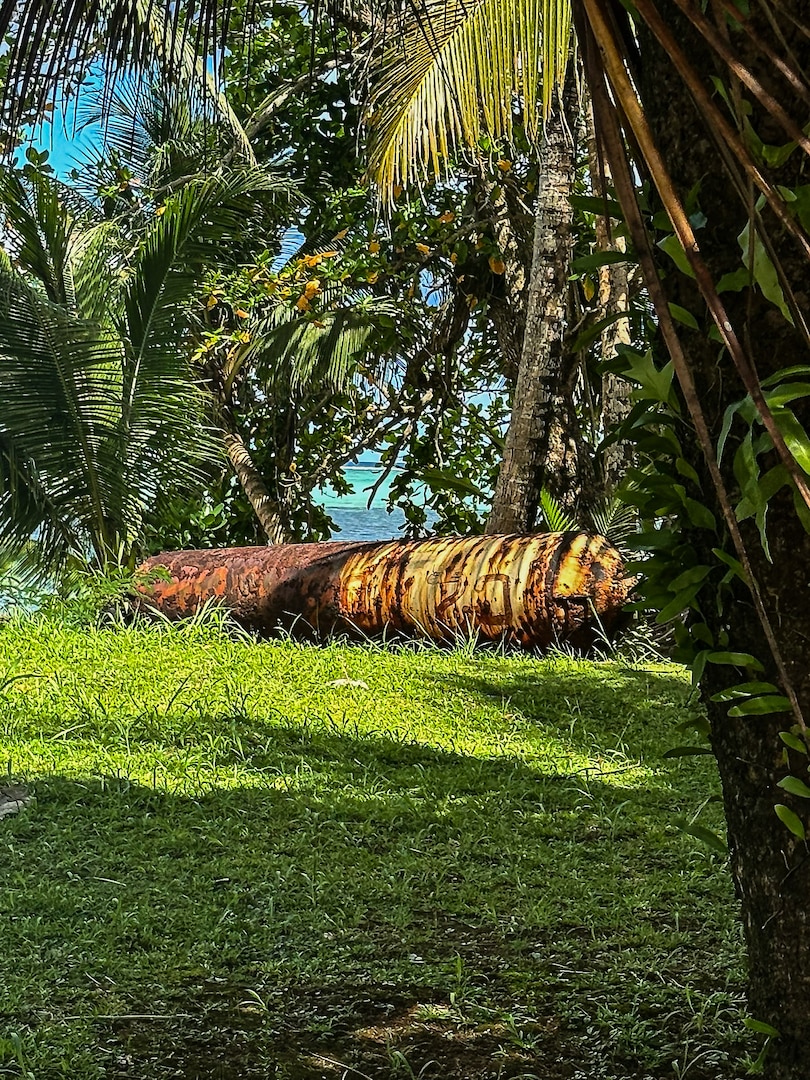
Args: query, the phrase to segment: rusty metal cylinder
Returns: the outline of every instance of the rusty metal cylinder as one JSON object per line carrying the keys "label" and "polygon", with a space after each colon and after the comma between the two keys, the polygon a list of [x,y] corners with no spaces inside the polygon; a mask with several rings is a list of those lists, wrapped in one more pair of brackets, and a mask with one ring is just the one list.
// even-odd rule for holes
{"label": "rusty metal cylinder", "polygon": [[448,641],[474,634],[481,640],[511,642],[526,648],[542,648],[559,641],[585,648],[616,627],[634,580],[625,575],[620,554],[605,538],[580,532],[380,542],[341,542],[168,552],[150,558],[141,569],[165,568],[171,577],[143,587],[143,604],[172,619],[193,615],[206,600],[220,600],[240,625],[268,636],[284,630],[297,636],[318,639],[341,633],[351,637],[406,636]]}

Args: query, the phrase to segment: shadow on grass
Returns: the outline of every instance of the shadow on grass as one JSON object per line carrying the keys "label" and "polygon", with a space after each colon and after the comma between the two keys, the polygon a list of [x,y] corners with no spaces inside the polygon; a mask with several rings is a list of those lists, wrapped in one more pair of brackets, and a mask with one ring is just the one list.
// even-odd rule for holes
{"label": "shadow on grass", "polygon": [[[258,746],[243,731],[237,758],[254,782],[230,785],[225,757],[216,787],[208,775],[187,776],[185,794],[167,793],[121,778],[83,782],[52,776],[36,784],[36,804],[2,828],[5,908],[0,918],[4,948],[13,959],[4,982],[0,1021],[22,1032],[27,1066],[36,1077],[224,1078],[408,1077],[478,1080],[491,1077],[596,1078],[669,1077],[694,1014],[694,988],[715,1000],[713,1019],[700,1015],[701,1037],[714,1051],[733,990],[735,952],[727,886],[717,863],[701,856],[668,826],[673,793],[665,784],[640,792],[594,775],[544,773],[514,758],[474,757],[375,735],[357,737],[289,723],[261,732]],[[506,685],[527,718],[544,719],[533,681],[453,678],[464,693],[500,695]],[[692,1079],[726,1076],[713,1058],[690,1070]]]}

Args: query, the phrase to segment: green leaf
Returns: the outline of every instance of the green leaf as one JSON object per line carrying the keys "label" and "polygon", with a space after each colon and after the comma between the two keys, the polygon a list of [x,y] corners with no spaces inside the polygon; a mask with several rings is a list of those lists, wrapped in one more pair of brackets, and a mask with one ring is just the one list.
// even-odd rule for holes
{"label": "green leaf", "polygon": [[746,577],[742,564],[733,556],[719,548],[712,548],[712,553],[722,562],[730,568],[734,575],[745,581]]}
{"label": "green leaf", "polygon": [[685,609],[689,606],[699,591],[701,586],[700,581],[682,590],[668,603],[667,603],[657,615],[655,620],[657,624],[664,624],[677,616]]}
{"label": "green leaf", "polygon": [[728,712],[729,717],[738,717],[748,715],[762,715],[785,712],[789,711],[791,707],[789,699],[782,695],[769,695],[767,696],[755,697],[731,708]]}
{"label": "green leaf", "polygon": [[[810,365],[795,365],[778,371],[772,375],[762,380],[761,384],[764,389],[775,386],[781,383],[786,379],[796,376],[810,376]],[[808,190],[810,193],[810,186]]]}
{"label": "green leaf", "polygon": [[797,752],[808,755],[808,746],[806,742],[797,735],[792,732],[786,731],[780,731],[779,736],[785,745]]}
{"label": "green leaf", "polygon": [[696,319],[688,310],[677,304],[670,302],[668,306],[673,319],[692,329],[697,330],[701,329]]}
{"label": "green leaf", "polygon": [[751,275],[749,269],[742,267],[739,269],[721,276],[716,287],[718,294],[726,291],[739,292],[751,283]]}
{"label": "green leaf", "polygon": [[711,830],[706,827],[696,823],[690,823],[680,820],[676,820],[675,824],[685,833],[698,839],[710,847],[724,855],[728,855],[728,845],[721,837]]}
{"label": "green leaf", "polygon": [[[799,145],[795,142],[789,142],[779,146],[763,144],[761,150],[763,159],[765,164],[773,168],[778,168],[782,166]],[[795,201],[796,196],[791,192],[793,199],[789,201]]]}
{"label": "green leaf", "polygon": [[779,1031],[767,1023],[750,1018],[745,1018],[743,1022],[745,1027],[754,1032],[765,1035],[771,1038],[777,1038],[781,1035]]}
{"label": "green leaf", "polygon": [[620,204],[615,200],[593,196],[571,195],[569,201],[573,207],[600,216],[608,216],[618,220],[623,220],[623,214]]}
{"label": "green leaf", "polygon": [[805,826],[797,814],[791,809],[785,805],[780,803],[775,805],[774,809],[778,817],[793,834],[800,839],[804,840],[806,836],[806,831]]}
{"label": "green leaf", "polygon": [[615,251],[596,252],[572,260],[571,269],[574,274],[581,274],[608,265],[624,263],[637,263],[636,259],[627,253]]}
{"label": "green leaf", "polygon": [[810,787],[803,781],[797,777],[793,776],[788,776],[779,781],[778,786],[789,793],[798,797],[810,799]]}
{"label": "green leaf", "polygon": [[742,250],[743,262],[750,269],[753,261],[752,271],[754,279],[765,297],[779,309],[786,321],[793,324],[793,319],[785,300],[784,294],[774,265],[766,251],[759,234],[755,232],[753,246],[753,260],[750,240],[750,221],[738,236],[738,241]]}
{"label": "green leaf", "polygon": [[696,527],[714,531],[717,526],[715,518],[711,511],[705,506],[693,498],[688,497],[684,499],[684,505],[689,519]]}
{"label": "green leaf", "polygon": [[444,490],[471,496],[478,499],[484,499],[485,495],[478,486],[468,479],[445,470],[427,469],[420,472],[420,479],[429,487],[434,490]]}
{"label": "green leaf", "polygon": [[707,575],[711,572],[711,567],[707,566],[697,566],[685,571],[676,578],[669,586],[669,591],[676,593],[690,585],[704,580]]}
{"label": "green leaf", "polygon": [[723,651],[718,651],[709,654],[708,661],[715,664],[726,665],[749,668],[753,670],[762,671],[764,670],[762,663],[750,654],[741,652]]}
{"label": "green leaf", "polygon": [[773,415],[787,446],[797,463],[804,472],[810,474],[810,441],[803,427],[798,421],[792,411],[788,409],[773,409]]}
{"label": "green leaf", "polygon": [[658,241],[658,246],[673,260],[679,271],[694,279],[695,275],[682,246],[674,233]]}
{"label": "green leaf", "polygon": [[570,347],[572,352],[577,352],[586,348],[599,338],[605,329],[617,322],[623,319],[627,319],[632,312],[625,310],[621,310],[613,313],[582,331],[573,341]]}
{"label": "green leaf", "polygon": [[734,685],[727,689],[712,695],[711,700],[718,702],[724,702],[741,698],[748,697],[755,694],[765,694],[773,692],[778,692],[778,687],[769,682],[759,681],[750,681]]}

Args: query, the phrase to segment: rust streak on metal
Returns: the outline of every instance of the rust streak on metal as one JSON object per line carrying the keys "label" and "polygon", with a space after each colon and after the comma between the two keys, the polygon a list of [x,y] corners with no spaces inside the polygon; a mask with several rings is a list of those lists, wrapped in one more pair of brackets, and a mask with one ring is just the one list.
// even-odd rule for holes
{"label": "rust streak on metal", "polygon": [[171,578],[143,589],[143,606],[152,606],[171,619],[191,615],[209,598],[220,599],[240,624],[267,636],[281,630],[316,639],[335,634],[376,637],[388,633],[450,641],[475,632],[481,640],[513,642],[527,648],[543,648],[559,640],[582,648],[616,627],[634,580],[626,577],[620,555],[604,538],[581,533],[555,533],[523,536],[453,537],[377,543],[327,543],[173,552],[152,557],[142,569],[167,568]]}

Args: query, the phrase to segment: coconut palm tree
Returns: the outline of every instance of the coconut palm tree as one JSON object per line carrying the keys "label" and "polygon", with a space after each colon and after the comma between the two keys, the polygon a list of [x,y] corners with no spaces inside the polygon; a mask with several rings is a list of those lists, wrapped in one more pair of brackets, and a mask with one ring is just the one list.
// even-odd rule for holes
{"label": "coconut palm tree", "polygon": [[188,333],[188,311],[198,285],[200,264],[211,257],[224,236],[234,235],[248,208],[248,198],[272,186],[267,175],[256,170],[191,182],[168,199],[132,249],[113,223],[73,215],[57,181],[34,169],[26,179],[10,169],[0,177],[0,205],[6,221],[0,271],[0,547],[20,550],[35,535],[40,562],[53,567],[73,556],[101,565],[134,559],[144,513],[165,486],[183,489],[201,483],[218,450],[215,434],[205,419],[204,398],[193,380],[182,338]]}

